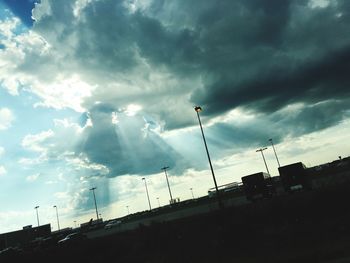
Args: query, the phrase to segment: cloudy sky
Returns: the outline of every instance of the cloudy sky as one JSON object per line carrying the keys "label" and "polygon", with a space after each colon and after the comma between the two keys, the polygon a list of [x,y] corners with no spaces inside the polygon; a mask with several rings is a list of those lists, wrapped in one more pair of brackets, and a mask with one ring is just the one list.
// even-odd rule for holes
{"label": "cloudy sky", "polygon": [[62,227],[74,226],[74,220],[81,223],[95,217],[91,187],[96,187],[97,204],[102,217],[106,219],[126,215],[128,205],[130,212],[146,210],[148,206],[142,177],[146,178],[153,207],[168,203],[169,197],[165,177],[161,170],[162,166],[169,166],[169,179],[173,195],[183,200],[191,198],[190,187],[196,197],[204,195],[213,184],[194,106],[202,105],[201,116],[218,184],[240,181],[242,176],[266,170],[262,158],[255,150],[267,146],[265,156],[271,175],[278,175],[277,163],[268,139],[272,137],[282,165],[300,161],[310,166],[332,161],[341,156],[349,156],[350,100],[350,2],[346,0],[177,0],[173,1],[157,0],[0,0],[0,233],[15,230],[30,224],[37,225],[34,207],[38,205],[40,224],[51,223],[53,230],[57,230],[53,205],[57,205]]}

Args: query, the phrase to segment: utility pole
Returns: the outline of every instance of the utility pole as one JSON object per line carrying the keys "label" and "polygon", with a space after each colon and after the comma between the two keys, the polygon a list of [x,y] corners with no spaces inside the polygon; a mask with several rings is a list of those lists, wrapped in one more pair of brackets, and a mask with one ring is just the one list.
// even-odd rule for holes
{"label": "utility pole", "polygon": [[96,191],[97,187],[94,187],[88,190],[91,190],[93,193],[95,208],[96,212],[97,220],[99,220],[99,216],[97,206],[95,194],[95,189]]}
{"label": "utility pole", "polygon": [[280,167],[280,163],[278,158],[277,155],[273,142],[272,138],[269,139],[269,140],[271,144],[276,158],[278,165],[278,167]]}
{"label": "utility pole", "polygon": [[37,220],[38,228],[40,224],[39,225],[39,221],[38,210],[39,206],[35,206],[34,210],[35,209],[36,210]]}
{"label": "utility pole", "polygon": [[172,194],[170,188],[169,182],[168,180],[167,169],[170,167],[166,166],[160,169],[165,171],[164,172],[166,177],[166,179],[167,183],[170,197],[170,204],[172,203],[173,199]]}
{"label": "utility pole", "polygon": [[268,174],[270,174],[268,168],[266,161],[264,156],[263,151],[267,149],[267,147],[263,147],[265,148],[261,148],[255,151],[257,152],[261,152],[262,157],[266,168]]}
{"label": "utility pole", "polygon": [[141,179],[144,181],[146,190],[147,197],[148,199],[149,207],[150,211],[152,209],[151,206],[149,195],[147,186],[146,179],[144,178]]}
{"label": "utility pole", "polygon": [[60,231],[59,217],[58,214],[58,209],[56,205],[52,206],[55,208],[56,208],[56,214],[58,227],[58,231]]}
{"label": "utility pole", "polygon": [[223,204],[221,198],[221,197],[217,184],[215,176],[213,167],[211,161],[209,152],[206,141],[200,117],[199,112],[203,111],[201,110],[203,109],[199,106],[195,106],[194,109],[196,111],[199,124],[203,140],[205,148],[207,154],[208,160],[210,167],[216,191],[216,196],[217,194],[218,201],[220,208],[223,208]]}

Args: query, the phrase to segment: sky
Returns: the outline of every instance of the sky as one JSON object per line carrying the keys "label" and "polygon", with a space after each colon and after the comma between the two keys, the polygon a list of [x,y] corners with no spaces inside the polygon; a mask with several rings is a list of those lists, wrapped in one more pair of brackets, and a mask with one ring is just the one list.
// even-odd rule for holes
{"label": "sky", "polygon": [[91,187],[95,187],[97,206],[102,218],[109,219],[127,215],[127,205],[131,213],[147,210],[148,205],[143,178],[146,179],[152,207],[169,204],[169,194],[162,167],[168,166],[169,182],[173,196],[184,200],[192,198],[191,187],[196,198],[206,195],[209,188],[214,186],[194,106],[199,105],[204,109],[200,114],[218,185],[241,181],[242,176],[266,170],[261,154],[255,150],[266,147],[264,154],[271,176],[278,175],[278,164],[268,139],[272,138],[281,166],[300,161],[309,167],[333,161],[340,156],[349,156],[350,100],[350,2],[346,0],[218,0],[177,0],[173,1],[155,0],[0,0],[0,233],[17,230],[27,225],[37,225],[36,206],[41,224],[51,223],[52,231],[57,229],[55,204],[58,209],[61,227],[70,227],[96,217]]}

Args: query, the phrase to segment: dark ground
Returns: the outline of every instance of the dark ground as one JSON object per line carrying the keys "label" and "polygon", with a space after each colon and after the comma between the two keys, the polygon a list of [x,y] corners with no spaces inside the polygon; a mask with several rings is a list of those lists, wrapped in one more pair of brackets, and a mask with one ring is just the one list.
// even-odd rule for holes
{"label": "dark ground", "polygon": [[32,252],[25,252],[0,258],[0,262],[119,262],[123,263],[136,262],[152,263],[193,262],[309,262],[350,262],[350,184],[343,185],[321,190],[316,190],[275,197],[271,199],[258,201],[249,205],[233,208],[228,208],[218,212],[165,223],[155,223],[149,227],[141,227],[136,230],[90,240],[85,243],[62,247],[54,246]]}

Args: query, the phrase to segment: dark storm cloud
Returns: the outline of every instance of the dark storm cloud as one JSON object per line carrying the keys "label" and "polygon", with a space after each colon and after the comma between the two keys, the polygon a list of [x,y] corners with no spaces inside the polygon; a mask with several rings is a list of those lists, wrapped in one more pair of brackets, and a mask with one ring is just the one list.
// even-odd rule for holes
{"label": "dark storm cloud", "polygon": [[286,113],[274,113],[270,118],[271,123],[279,123],[280,129],[280,134],[288,135],[292,137],[297,137],[301,135],[331,127],[340,123],[344,119],[350,117],[350,110],[349,112],[348,107],[350,100],[345,98],[344,100],[333,100],[307,106],[301,110],[292,112],[290,114]]}
{"label": "dark storm cloud", "polygon": [[[272,4],[268,1],[244,1],[230,4],[225,0],[226,6],[234,6],[238,7],[231,16],[226,16],[228,9],[232,12],[233,8],[227,8],[219,11],[215,8],[197,24],[198,28],[204,27],[204,37],[201,42],[207,51],[203,56],[202,66],[206,73],[204,78],[204,87],[199,88],[192,93],[191,99],[194,103],[206,106],[205,115],[218,115],[234,108],[240,107],[260,113],[270,114],[290,104],[297,103],[311,104],[332,99],[342,100],[349,97],[349,90],[350,78],[348,73],[350,53],[349,22],[349,4],[345,1],[339,1],[337,5],[331,5],[325,8],[310,9],[307,5],[308,1],[291,1]],[[343,110],[349,109],[348,103],[341,103]],[[332,113],[342,118],[341,111]],[[314,125],[315,130],[323,125]],[[332,115],[323,117],[333,119]]]}
{"label": "dark storm cloud", "polygon": [[[311,8],[310,0],[278,1],[255,0],[185,1],[150,1],[150,5],[131,11],[127,1],[89,1],[82,9],[77,17],[74,13],[74,1],[68,1],[63,4],[50,0],[50,15],[42,15],[33,28],[45,36],[50,44],[61,45],[62,53],[66,47],[70,51],[63,57],[74,56],[74,63],[79,62],[79,72],[85,72],[85,78],[91,81],[100,81],[103,87],[96,89],[91,97],[86,100],[85,105],[89,110],[97,100],[119,106],[129,100],[141,101],[152,114],[159,114],[166,123],[166,129],[175,129],[193,124],[185,113],[181,118],[175,115],[172,107],[154,107],[155,101],[159,104],[176,96],[184,100],[177,108],[198,104],[203,105],[207,110],[202,114],[217,115],[240,106],[258,112],[270,113],[280,109],[289,104],[301,102],[310,103],[347,96],[349,56],[350,40],[349,28],[350,6],[346,0],[332,1],[324,8]],[[169,86],[169,78],[159,87],[149,77],[154,72],[172,75],[177,82],[175,87]],[[107,88],[108,84],[120,81],[130,88]],[[200,84],[193,81],[200,79]],[[184,81],[192,82],[192,86]]]}
{"label": "dark storm cloud", "polygon": [[[346,71],[350,46],[349,21],[349,4],[345,1],[336,1],[324,8],[311,8],[309,0],[281,1],[250,0],[232,1],[228,0],[212,1],[151,1],[151,5],[131,11],[125,1],[92,1],[82,8],[78,19],[74,14],[74,2],[57,3],[50,0],[50,16],[43,16],[35,25],[36,30],[57,43],[66,43],[65,47],[73,47],[69,54],[75,56],[75,62],[79,61],[81,71],[85,72],[87,79],[109,83],[120,81],[134,87],[130,93],[121,92],[116,89],[104,87],[95,91],[92,97],[86,101],[86,107],[90,108],[95,99],[112,104],[119,105],[131,99],[142,101],[151,113],[160,115],[164,119],[166,129],[175,129],[193,124],[185,113],[181,118],[175,117],[171,107],[153,107],[155,101],[167,100],[172,96],[186,98],[188,104],[201,104],[207,109],[203,114],[217,115],[240,106],[258,112],[273,112],[291,103],[306,102],[320,102],[330,98],[348,96],[346,89],[349,81]],[[150,79],[151,72],[165,72],[178,81],[177,88],[171,87],[165,81],[160,89]],[[184,84],[184,80],[192,80],[201,78],[201,83]],[[62,26],[68,22],[75,26]],[[141,68],[145,61],[149,67]],[[54,38],[52,28],[56,28]],[[184,100],[183,106],[189,107]]]}
{"label": "dark storm cloud", "polygon": [[[38,19],[34,27],[60,55],[51,65],[57,65],[57,72],[68,75],[73,72],[95,88],[82,104],[89,112],[93,125],[84,131],[83,142],[77,153],[86,154],[91,162],[106,165],[110,170],[110,176],[128,173],[147,174],[157,172],[160,165],[176,166],[182,158],[161,138],[146,127],[160,125],[166,130],[174,130],[198,124],[192,106],[203,105],[203,120],[206,125],[206,117],[225,116],[226,112],[235,109],[254,116],[253,121],[241,124],[217,122],[208,127],[208,141],[216,147],[217,156],[224,156],[223,152],[233,146],[240,148],[260,145],[273,135],[277,143],[287,136],[298,136],[336,125],[348,116],[349,109],[350,27],[350,3],[346,0],[330,1],[329,6],[312,8],[309,0],[282,1],[278,0],[218,0],[136,1],[140,6],[134,10],[126,4],[131,1],[115,1],[109,0],[87,1],[78,14],[74,13],[75,1],[47,1],[49,11],[37,9]],[[128,117],[115,106],[125,107],[130,104],[142,105],[142,114],[152,116],[153,120],[143,121],[142,116]],[[112,124],[112,112],[117,112],[119,124]],[[86,115],[81,121],[86,122]]]}
{"label": "dark storm cloud", "polygon": [[[338,50],[330,53],[326,56],[313,61],[302,63],[296,68],[287,68],[284,66],[270,70],[267,75],[257,76],[234,87],[230,80],[217,82],[205,93],[202,92],[201,96],[200,103],[208,105],[209,109],[212,114],[218,113],[240,106],[260,112],[265,112],[270,113],[282,108],[286,105],[299,102],[312,103],[328,100],[329,98],[340,99],[347,98],[350,93],[350,78],[348,72],[350,65],[350,46],[342,50]],[[349,106],[342,104],[346,108]]]}

